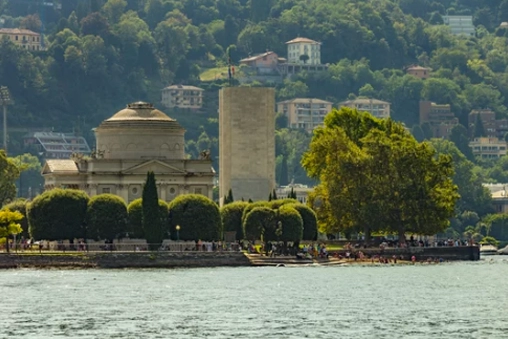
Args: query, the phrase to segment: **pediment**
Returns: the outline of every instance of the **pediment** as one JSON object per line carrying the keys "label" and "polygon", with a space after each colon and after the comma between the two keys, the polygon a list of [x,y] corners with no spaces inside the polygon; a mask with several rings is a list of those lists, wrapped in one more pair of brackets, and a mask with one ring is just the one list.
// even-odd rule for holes
{"label": "pediment", "polygon": [[150,171],[154,172],[156,174],[186,174],[186,171],[183,170],[170,165],[158,160],[151,160],[145,162],[129,168],[122,171],[122,174],[145,174]]}

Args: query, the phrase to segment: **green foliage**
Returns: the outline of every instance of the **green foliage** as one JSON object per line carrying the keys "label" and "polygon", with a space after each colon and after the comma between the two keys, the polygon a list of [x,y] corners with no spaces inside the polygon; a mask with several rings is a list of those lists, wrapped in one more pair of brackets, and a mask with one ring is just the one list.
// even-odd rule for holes
{"label": "green foliage", "polygon": [[127,222],[128,220],[127,207],[123,199],[115,195],[109,194],[101,194],[91,198],[88,203],[87,211],[86,230],[87,238],[98,240],[111,239],[123,237],[127,231]]}
{"label": "green foliage", "polygon": [[249,204],[247,202],[239,201],[223,206],[220,211],[223,227],[224,232],[236,232],[236,240],[241,240],[244,238],[243,231],[242,218],[244,210]]}
{"label": "green foliage", "polygon": [[[128,205],[127,209],[128,215],[127,232],[130,238],[137,238],[144,239],[145,237],[142,221],[143,217],[142,198],[139,198],[134,200]],[[168,205],[164,200],[158,199],[159,209],[159,213],[158,215],[161,221],[162,225],[165,225],[166,230],[168,230]]]}
{"label": "green foliage", "polygon": [[20,226],[22,230],[21,234],[19,235],[25,237],[25,239],[29,238],[29,228],[28,223],[27,210],[29,203],[26,199],[18,199],[6,205],[2,208],[2,210],[6,210],[7,209],[14,212],[15,211],[19,212],[23,215],[23,219],[19,221]]}
{"label": "green foliage", "polygon": [[281,228],[280,235],[278,239],[284,242],[298,242],[302,240],[303,234],[303,220],[298,211],[294,207],[293,205],[285,205],[280,207],[277,212],[277,221]]}
{"label": "green foliage", "polygon": [[508,214],[492,214],[494,215],[489,215],[484,218],[484,220],[487,226],[487,235],[491,236],[499,240],[506,241],[508,240]]}
{"label": "green foliage", "polygon": [[6,203],[12,200],[16,195],[16,190],[15,181],[18,177],[20,172],[14,162],[6,157],[5,150],[0,150],[0,206],[2,206]]}
{"label": "green foliage", "polygon": [[296,204],[299,202],[295,199],[287,198],[286,199],[272,200],[266,205],[273,209],[278,209],[283,206],[286,205],[292,204]]}
{"label": "green foliage", "polygon": [[151,250],[155,250],[160,247],[164,238],[165,231],[165,227],[159,215],[159,201],[154,172],[148,172],[142,195],[142,221],[144,236],[148,243]]}
{"label": "green foliage", "polygon": [[344,108],[331,112],[325,119],[325,127],[317,129],[314,134],[310,149],[304,156],[302,162],[310,176],[322,181],[310,196],[311,203],[317,199],[322,202],[317,210],[321,230],[327,233],[346,232],[353,230],[358,232],[363,231],[368,242],[371,231],[382,231],[399,234],[401,241],[407,231],[422,234],[433,234],[446,229],[453,214],[458,195],[451,179],[453,172],[451,158],[447,156],[436,157],[435,152],[428,143],[418,143],[401,125],[389,119],[381,120],[364,113]]}
{"label": "green foliage", "polygon": [[317,240],[317,217],[315,212],[310,208],[303,204],[297,203],[299,204],[283,205],[285,206],[289,206],[295,209],[300,215],[302,219],[303,223],[303,231],[302,240],[308,240],[313,241]]}
{"label": "green foliage", "polygon": [[[2,209],[0,212],[0,238],[6,238],[6,239],[12,235],[18,234],[22,232],[21,227],[19,223],[24,217],[20,212],[16,211],[11,211],[8,209]],[[6,251],[9,252],[9,246],[6,246]]]}
{"label": "green foliage", "polygon": [[264,207],[271,208],[268,202],[269,201],[262,201],[252,202],[249,198],[249,203],[245,208],[242,217],[242,224],[244,224],[246,218],[249,213],[255,208],[260,207]]}
{"label": "green foliage", "polygon": [[[267,207],[253,207],[247,214],[243,223],[244,233],[246,239],[252,241],[262,239],[266,242],[276,240],[277,236],[276,228],[277,226],[276,213],[271,209]],[[247,210],[247,208],[244,212],[244,215]]]}
{"label": "green foliage", "polygon": [[28,208],[28,212],[29,230],[31,237],[37,240],[71,240],[75,238],[82,238],[85,236],[84,227],[86,219],[87,206],[89,198],[84,191],[67,189],[53,189],[38,196],[31,202]]}
{"label": "green foliage", "polygon": [[492,199],[489,190],[482,185],[482,180],[473,171],[474,167],[473,163],[464,156],[452,142],[440,139],[432,139],[431,144],[438,154],[452,156],[454,172],[453,179],[454,184],[457,185],[460,198],[457,203],[457,207],[459,211],[475,211],[482,216],[492,211]]}
{"label": "green foliage", "polygon": [[193,194],[188,194],[179,196],[169,203],[171,236],[175,238],[176,232],[175,228],[178,224],[180,227],[179,236],[181,240],[202,240],[207,241],[218,240],[222,238],[222,226],[221,215],[218,206],[212,201],[203,195]]}
{"label": "green foliage", "polygon": [[500,242],[495,238],[491,236],[485,236],[480,242],[480,244],[485,245],[492,245],[497,247],[498,246]]}

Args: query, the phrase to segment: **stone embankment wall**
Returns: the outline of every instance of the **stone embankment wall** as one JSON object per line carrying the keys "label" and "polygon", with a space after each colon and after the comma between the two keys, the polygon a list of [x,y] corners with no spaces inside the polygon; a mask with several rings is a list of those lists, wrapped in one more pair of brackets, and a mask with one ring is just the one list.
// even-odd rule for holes
{"label": "stone embankment wall", "polygon": [[175,268],[184,267],[188,268],[209,267],[227,267],[250,266],[251,264],[248,258],[241,252],[218,252],[214,253],[204,252],[128,252],[98,252],[92,253],[70,252],[59,254],[43,254],[29,253],[8,254],[6,253],[0,253],[0,268],[19,268],[23,267],[44,268],[74,267],[75,268]]}
{"label": "stone embankment wall", "polygon": [[391,256],[395,255],[399,256],[402,255],[408,259],[414,255],[417,260],[425,260],[429,258],[441,258],[448,261],[475,261],[480,259],[479,247],[475,246],[463,246],[459,247],[422,247],[398,248],[386,248],[382,251],[379,249],[357,249],[369,255],[376,255]]}

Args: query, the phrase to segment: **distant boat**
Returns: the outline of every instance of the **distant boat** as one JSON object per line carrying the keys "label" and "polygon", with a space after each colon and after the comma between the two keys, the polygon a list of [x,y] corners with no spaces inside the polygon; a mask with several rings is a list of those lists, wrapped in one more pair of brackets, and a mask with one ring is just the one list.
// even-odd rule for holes
{"label": "distant boat", "polygon": [[508,255],[508,245],[503,248],[497,251],[498,254],[503,255]]}
{"label": "distant boat", "polygon": [[498,248],[495,246],[488,244],[484,244],[486,245],[481,245],[480,250],[480,255],[489,255],[498,254]]}

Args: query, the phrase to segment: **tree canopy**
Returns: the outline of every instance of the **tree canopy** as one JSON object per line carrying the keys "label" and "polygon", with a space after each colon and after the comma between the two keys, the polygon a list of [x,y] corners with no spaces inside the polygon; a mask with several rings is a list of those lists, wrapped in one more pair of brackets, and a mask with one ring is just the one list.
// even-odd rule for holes
{"label": "tree canopy", "polygon": [[111,240],[115,238],[119,238],[124,237],[127,231],[127,224],[128,220],[127,207],[123,199],[115,195],[109,194],[101,194],[91,198],[88,203],[86,225],[86,234],[88,239],[103,240]]}
{"label": "tree canopy", "polygon": [[361,113],[344,108],[332,112],[325,118],[325,126],[317,130],[313,137],[310,149],[304,156],[302,163],[310,176],[320,180],[320,183],[311,195],[311,202],[315,204],[318,199],[320,203],[316,207],[322,233],[333,233],[351,231],[364,232],[367,242],[372,231],[382,231],[398,234],[402,242],[406,232],[421,234],[434,234],[448,227],[450,218],[454,215],[455,204],[458,197],[457,188],[452,181],[453,170],[451,156],[436,156],[435,150],[427,143],[418,143],[400,124],[388,119],[377,119],[365,113]]}

